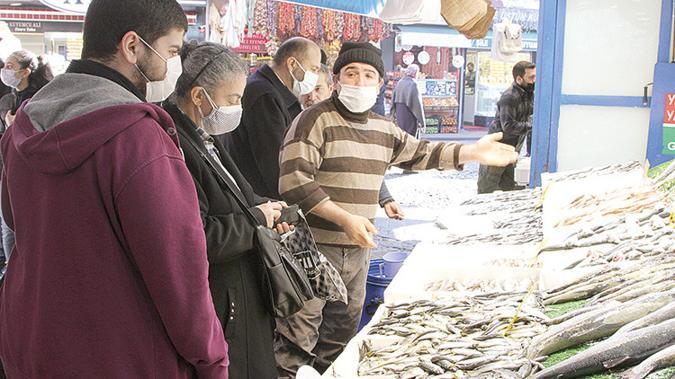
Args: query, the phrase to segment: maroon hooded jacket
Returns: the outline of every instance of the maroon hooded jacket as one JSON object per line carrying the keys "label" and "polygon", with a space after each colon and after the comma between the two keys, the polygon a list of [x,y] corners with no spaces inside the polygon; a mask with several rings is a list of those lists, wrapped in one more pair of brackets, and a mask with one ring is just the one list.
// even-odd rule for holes
{"label": "maroon hooded jacket", "polygon": [[15,122],[2,139],[2,152],[5,164],[2,185],[2,210],[8,225],[16,232],[16,244],[0,294],[0,355],[8,378],[187,378],[197,376],[207,378],[227,378],[227,348],[209,291],[205,239],[194,184],[179,151],[173,122],[161,108],[143,102],[115,82],[92,75],[66,74],[56,78],[19,111]]}

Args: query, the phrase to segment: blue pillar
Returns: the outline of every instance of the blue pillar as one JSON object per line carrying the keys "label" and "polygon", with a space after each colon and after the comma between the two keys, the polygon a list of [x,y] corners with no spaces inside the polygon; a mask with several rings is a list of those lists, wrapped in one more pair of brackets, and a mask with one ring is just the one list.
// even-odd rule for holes
{"label": "blue pillar", "polygon": [[562,80],[562,65],[563,61],[566,0],[541,0],[539,13],[537,64],[537,90],[535,94],[535,107],[533,133],[533,144],[530,185],[537,186],[541,184],[541,174],[545,172],[554,172],[557,167],[557,152],[558,128]]}
{"label": "blue pillar", "polygon": [[675,158],[675,155],[665,154],[663,132],[664,114],[666,98],[667,94],[675,93],[675,64],[670,63],[670,54],[672,43],[673,9],[674,7],[673,0],[662,0],[662,4],[659,41],[658,54],[658,62],[655,69],[650,121],[649,136],[647,150],[647,158],[653,166]]}

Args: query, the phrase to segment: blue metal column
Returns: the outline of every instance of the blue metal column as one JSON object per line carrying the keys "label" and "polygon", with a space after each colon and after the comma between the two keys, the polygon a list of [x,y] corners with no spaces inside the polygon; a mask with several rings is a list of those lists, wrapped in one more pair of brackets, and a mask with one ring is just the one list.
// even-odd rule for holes
{"label": "blue metal column", "polygon": [[665,101],[666,94],[675,93],[675,65],[670,62],[671,55],[674,0],[662,0],[659,42],[658,51],[658,62],[655,68],[653,92],[651,104],[651,112],[649,133],[647,151],[647,158],[653,166],[675,158],[675,155],[665,154],[664,147],[663,130]]}
{"label": "blue metal column", "polygon": [[541,184],[541,173],[555,171],[557,166],[557,147],[562,77],[566,0],[541,0],[540,5],[540,11],[538,31],[537,74],[537,90],[535,94],[535,107],[533,133],[533,144],[530,185],[537,186]]}

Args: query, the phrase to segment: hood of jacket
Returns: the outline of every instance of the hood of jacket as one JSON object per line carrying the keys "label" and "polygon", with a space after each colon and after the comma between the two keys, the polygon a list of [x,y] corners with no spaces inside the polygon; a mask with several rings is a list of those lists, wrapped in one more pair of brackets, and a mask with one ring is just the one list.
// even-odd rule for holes
{"label": "hood of jacket", "polygon": [[145,117],[151,117],[161,125],[174,125],[168,115],[157,106],[141,102],[137,97],[113,81],[92,75],[68,73],[56,78],[35,95],[17,114],[12,133],[12,141],[21,158],[31,167],[44,174],[63,175],[75,170],[108,141]]}

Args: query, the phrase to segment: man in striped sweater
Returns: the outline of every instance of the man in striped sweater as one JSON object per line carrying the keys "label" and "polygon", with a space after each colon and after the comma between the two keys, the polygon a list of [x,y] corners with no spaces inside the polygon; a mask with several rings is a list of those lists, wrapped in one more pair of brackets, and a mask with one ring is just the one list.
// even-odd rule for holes
{"label": "man in striped sweater", "polygon": [[332,97],[306,110],[297,117],[287,132],[280,157],[280,173],[279,190],[286,202],[299,204],[306,214],[320,250],[340,272],[349,292],[348,305],[312,300],[297,314],[278,322],[277,359],[281,376],[293,376],[301,365],[311,365],[323,372],[341,352],[346,344],[356,333],[365,296],[365,288],[371,249],[375,246],[372,235],[376,230],[372,222],[377,212],[379,190],[388,167],[394,165],[407,170],[452,169],[462,170],[462,163],[473,161],[496,166],[505,166],[516,161],[517,155],[513,147],[499,143],[502,134],[489,135],[472,145],[419,141],[396,126],[388,119],[369,111],[377,97],[379,87],[383,85],[384,69],[380,50],[368,43],[346,43],[343,46],[333,68],[336,91]]}

